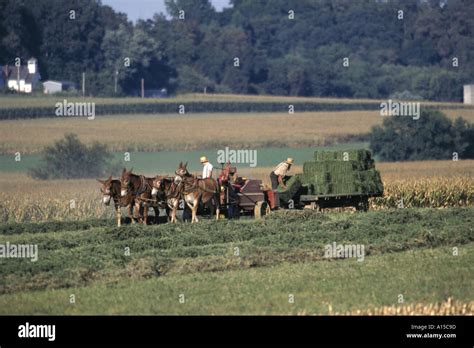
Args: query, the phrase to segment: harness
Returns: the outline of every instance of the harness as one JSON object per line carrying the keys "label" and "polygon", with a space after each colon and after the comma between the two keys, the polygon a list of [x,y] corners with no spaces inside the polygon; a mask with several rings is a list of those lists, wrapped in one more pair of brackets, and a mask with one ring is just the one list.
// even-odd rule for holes
{"label": "harness", "polygon": [[150,187],[147,181],[145,176],[144,175],[140,175],[140,187],[139,185],[138,191],[135,192],[135,195],[140,195],[149,189]]}
{"label": "harness", "polygon": [[[205,186],[201,185],[203,179],[197,179],[193,177],[185,177],[187,178],[183,178],[184,184],[183,192],[182,193],[183,195],[187,195],[197,190],[208,193],[216,194],[217,192],[214,190],[207,189]],[[189,182],[191,181],[192,183]]]}

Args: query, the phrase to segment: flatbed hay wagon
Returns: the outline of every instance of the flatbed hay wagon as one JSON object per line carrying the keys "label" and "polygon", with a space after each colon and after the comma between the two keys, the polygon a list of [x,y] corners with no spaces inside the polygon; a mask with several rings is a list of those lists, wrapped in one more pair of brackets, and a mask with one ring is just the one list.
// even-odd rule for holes
{"label": "flatbed hay wagon", "polygon": [[383,196],[383,185],[379,173],[376,169],[371,154],[368,150],[348,150],[344,151],[315,151],[313,162],[305,162],[303,166],[303,173],[296,174],[285,178],[286,188],[278,187],[277,191],[264,187],[261,180],[248,179],[237,177],[237,169],[229,164],[223,165],[219,179],[221,209],[228,218],[238,217],[240,214],[253,215],[258,219],[276,209],[301,209],[308,208],[318,210],[326,208],[348,207],[353,206],[359,211],[367,211],[369,207],[369,198]]}
{"label": "flatbed hay wagon", "polygon": [[312,209],[319,210],[326,208],[354,207],[359,211],[368,211],[369,207],[369,199],[370,195],[349,195],[330,194],[326,195],[300,195],[300,203],[304,205],[304,207]]}
{"label": "flatbed hay wagon", "polygon": [[375,168],[375,163],[369,150],[321,151],[315,151],[314,156],[314,161],[304,163],[303,172],[288,178],[286,182],[287,188],[283,189],[279,188],[281,204],[287,207],[290,203],[295,206],[320,210],[326,208],[347,207],[352,206],[361,211],[367,211],[369,207],[369,198],[383,196],[383,186],[379,172]]}

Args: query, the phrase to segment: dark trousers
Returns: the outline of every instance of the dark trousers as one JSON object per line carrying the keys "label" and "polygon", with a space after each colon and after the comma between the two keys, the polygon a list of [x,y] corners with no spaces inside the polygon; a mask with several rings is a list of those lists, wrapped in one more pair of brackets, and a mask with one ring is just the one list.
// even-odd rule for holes
{"label": "dark trousers", "polygon": [[278,180],[278,176],[272,171],[270,175],[272,190],[276,190],[279,184]]}

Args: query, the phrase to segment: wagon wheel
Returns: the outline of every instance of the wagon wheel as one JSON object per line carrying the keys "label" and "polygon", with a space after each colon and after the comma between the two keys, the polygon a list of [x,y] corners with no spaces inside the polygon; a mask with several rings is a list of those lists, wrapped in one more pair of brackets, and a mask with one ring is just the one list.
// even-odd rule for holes
{"label": "wagon wheel", "polygon": [[270,212],[270,206],[264,201],[260,201],[256,203],[254,210],[254,215],[255,219],[260,219],[264,216],[269,214]]}
{"label": "wagon wheel", "polygon": [[356,205],[356,210],[358,211],[362,211],[367,212],[369,209],[368,197],[363,197],[361,198],[360,198]]}
{"label": "wagon wheel", "polygon": [[321,212],[321,206],[317,203],[313,201],[312,203],[311,201],[311,203],[304,206],[304,209],[316,210],[317,212]]}

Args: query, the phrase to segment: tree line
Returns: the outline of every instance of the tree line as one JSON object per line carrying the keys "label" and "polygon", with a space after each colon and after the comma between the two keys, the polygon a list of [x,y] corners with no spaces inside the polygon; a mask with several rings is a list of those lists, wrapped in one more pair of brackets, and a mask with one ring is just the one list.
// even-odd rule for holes
{"label": "tree line", "polygon": [[24,62],[31,56],[38,58],[42,79],[69,80],[80,84],[83,71],[87,77],[87,94],[96,96],[129,95],[140,89],[140,79],[144,77],[146,88],[153,89],[167,88],[171,93],[203,92],[285,95],[300,96],[327,96],[361,98],[384,98],[401,96],[414,99],[457,101],[462,100],[462,84],[474,82],[474,2],[469,0],[383,0],[231,0],[231,6],[218,13],[208,0],[165,0],[167,13],[154,15],[152,19],[131,22],[122,14],[96,0],[0,0],[0,64],[12,64],[17,56]]}

